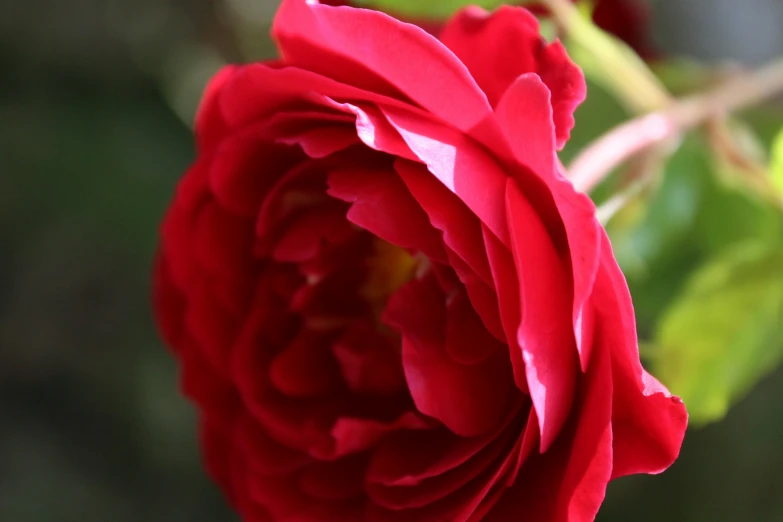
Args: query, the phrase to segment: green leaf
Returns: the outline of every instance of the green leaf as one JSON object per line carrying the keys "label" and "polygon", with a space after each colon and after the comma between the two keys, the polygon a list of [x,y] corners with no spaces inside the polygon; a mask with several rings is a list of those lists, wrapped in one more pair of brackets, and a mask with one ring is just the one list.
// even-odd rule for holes
{"label": "green leaf", "polygon": [[653,360],[653,373],[686,402],[693,424],[705,423],[723,418],[731,403],[743,396],[756,382],[776,367],[783,354],[783,249],[754,241],[749,241],[724,251],[694,273],[679,296],[664,315],[657,329],[654,342],[657,347]]}
{"label": "green leaf", "polygon": [[776,136],[773,142],[772,147],[770,170],[770,174],[772,178],[773,185],[783,194],[783,129],[781,129]]}
{"label": "green leaf", "polygon": [[355,0],[356,5],[363,5],[398,15],[427,19],[442,20],[447,18],[460,8],[469,5],[477,5],[486,9],[494,9],[506,3],[502,0],[431,0],[427,1],[415,0]]}
{"label": "green leaf", "polygon": [[704,263],[730,248],[751,238],[762,244],[775,244],[781,233],[781,215],[777,208],[770,203],[725,183],[716,170],[711,151],[706,142],[699,135],[691,135],[669,161],[659,184],[648,196],[635,202],[619,212],[607,225],[617,258],[626,276],[633,296],[640,336],[651,336],[663,313],[680,292],[690,274]]}
{"label": "green leaf", "polygon": [[569,55],[583,70],[585,77],[599,84],[612,93],[633,113],[643,113],[662,109],[670,103],[670,97],[663,85],[644,61],[626,43],[596,26],[586,9],[582,9],[565,4],[551,5],[553,14],[564,27],[566,35],[564,41]]}
{"label": "green leaf", "polygon": [[709,165],[705,157],[705,145],[696,139],[685,143],[674,155],[665,167],[665,171],[657,186],[648,197],[637,201],[619,213],[608,223],[607,230],[612,240],[615,254],[627,278],[633,296],[640,335],[646,336],[655,325],[661,313],[678,292],[687,276],[700,263],[702,254],[695,229],[699,213],[704,204],[703,196],[710,181]]}

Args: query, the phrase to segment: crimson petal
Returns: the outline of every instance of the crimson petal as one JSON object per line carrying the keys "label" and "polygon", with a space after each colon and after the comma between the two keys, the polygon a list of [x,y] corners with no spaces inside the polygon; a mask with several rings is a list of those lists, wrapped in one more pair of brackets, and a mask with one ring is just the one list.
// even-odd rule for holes
{"label": "crimson petal", "polygon": [[477,82],[484,91],[492,105],[496,106],[507,89],[518,77],[526,73],[536,73],[552,94],[551,101],[558,148],[562,148],[569,136],[574,123],[573,112],[585,98],[586,86],[581,70],[570,60],[560,42],[548,44],[541,37],[537,19],[528,10],[518,7],[502,6],[490,14],[479,7],[470,7],[457,13],[444,28],[441,37],[442,42],[453,51],[468,68]]}
{"label": "crimson petal", "polygon": [[485,117],[491,110],[485,96],[462,63],[436,39],[418,27],[400,22],[380,12],[361,9],[336,8],[302,0],[284,0],[275,18],[273,29],[273,35],[287,64],[322,74],[328,77],[393,97],[406,97],[433,114],[462,130],[468,130]]}
{"label": "crimson petal", "polygon": [[602,234],[603,241],[601,265],[595,287],[594,300],[599,309],[600,317],[597,322],[599,342],[611,347],[612,365],[615,387],[613,405],[614,452],[615,456],[613,478],[635,473],[660,473],[671,465],[678,456],[687,424],[688,416],[682,401],[677,397],[671,396],[667,389],[641,367],[637,348],[636,329],[632,303],[626,282],[612,254],[607,235]]}

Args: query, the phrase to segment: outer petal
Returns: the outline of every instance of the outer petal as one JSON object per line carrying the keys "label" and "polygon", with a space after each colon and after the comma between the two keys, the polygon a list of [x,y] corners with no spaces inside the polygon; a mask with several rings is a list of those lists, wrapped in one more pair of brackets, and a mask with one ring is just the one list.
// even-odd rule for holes
{"label": "outer petal", "polygon": [[[497,123],[511,145],[515,158],[524,165],[528,166],[537,178],[545,183],[553,199],[567,239],[573,280],[573,303],[572,318],[582,370],[586,370],[590,358],[591,316],[587,303],[597,274],[600,242],[598,237],[600,226],[595,218],[595,207],[587,196],[577,193],[571,184],[560,172],[555,159],[551,118],[551,110],[546,102],[549,96],[545,87],[537,77],[527,74],[517,79],[504,95],[496,110]],[[518,180],[523,184],[530,185],[524,179],[526,173],[519,173]],[[545,222],[550,228],[552,223]]]}
{"label": "outer petal", "polygon": [[569,59],[560,41],[548,45],[540,35],[538,20],[524,8],[502,6],[491,14],[476,6],[458,12],[445,27],[441,35],[442,42],[454,52],[468,68],[476,81],[484,91],[493,106],[497,105],[506,89],[523,73],[537,73],[552,94],[551,99],[558,149],[562,147],[568,139],[574,123],[573,112],[586,96],[586,86],[581,70]]}
{"label": "outer petal", "polygon": [[603,349],[611,349],[613,377],[615,385],[613,404],[613,418],[615,463],[612,477],[638,473],[659,473],[671,465],[678,456],[687,424],[687,413],[681,399],[673,396],[656,380],[643,370],[639,362],[634,314],[630,296],[625,280],[612,254],[607,236],[603,234],[601,266],[592,298],[599,313],[600,341],[606,345]]}
{"label": "outer petal", "polygon": [[483,119],[491,110],[485,96],[462,63],[437,40],[418,27],[400,22],[382,13],[370,10],[325,6],[313,1],[299,0],[284,0],[275,18],[273,33],[286,64],[304,69],[375,92],[412,101],[461,130],[467,130]]}
{"label": "outer petal", "polygon": [[174,350],[178,350],[181,344],[185,299],[175,285],[168,263],[162,252],[158,251],[155,256],[153,268],[153,305],[159,330],[168,347]]}
{"label": "outer petal", "polygon": [[197,143],[199,148],[203,151],[209,149],[222,139],[226,130],[226,123],[219,104],[219,95],[227,82],[234,76],[239,68],[232,64],[221,69],[207,84],[198,109],[195,120]]}
{"label": "outer petal", "polygon": [[241,67],[233,74],[227,77],[214,98],[218,106],[225,126],[234,130],[255,122],[264,120],[276,124],[280,114],[288,114],[292,112],[311,111],[321,106],[335,108],[323,103],[327,98],[360,101],[417,110],[424,114],[429,114],[421,109],[414,108],[410,102],[359,87],[350,83],[344,83],[319,73],[295,67],[274,67],[267,63],[253,63]]}
{"label": "outer petal", "polygon": [[482,522],[504,522],[518,520],[529,522],[593,522],[603,500],[612,469],[612,437],[611,414],[612,376],[609,350],[596,350],[587,373],[580,381],[574,412],[560,436],[548,452],[530,457],[522,468],[516,481]]}
{"label": "outer petal", "polygon": [[565,422],[571,408],[578,366],[574,335],[569,323],[571,296],[564,267],[544,226],[513,180],[508,179],[506,199],[513,254],[520,286],[522,319],[518,332],[518,339],[524,358],[528,385],[541,430],[541,452],[546,451],[553,442]]}

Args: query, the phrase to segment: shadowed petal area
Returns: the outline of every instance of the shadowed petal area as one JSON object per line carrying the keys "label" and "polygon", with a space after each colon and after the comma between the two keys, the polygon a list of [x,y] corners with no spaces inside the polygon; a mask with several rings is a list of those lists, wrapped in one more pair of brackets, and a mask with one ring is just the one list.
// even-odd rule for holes
{"label": "shadowed petal area", "polygon": [[424,165],[399,159],[393,165],[410,192],[428,215],[433,227],[442,231],[449,262],[464,285],[473,307],[488,330],[499,340],[504,340],[504,334],[499,315],[497,298],[484,244],[481,222],[466,206],[459,198],[430,173]]}
{"label": "shadowed petal area", "polygon": [[325,243],[341,243],[349,239],[354,232],[350,224],[345,218],[345,210],[344,205],[337,204],[335,205],[325,205],[321,208],[300,215],[293,219],[282,237],[277,243],[272,253],[272,257],[276,260],[286,262],[302,262],[315,258]]}
{"label": "shadowed petal area", "polygon": [[353,391],[367,393],[376,393],[380,395],[389,395],[405,390],[405,380],[400,358],[399,347],[399,339],[388,334],[379,332],[369,324],[360,324],[352,327],[331,347],[339,364],[346,383]]}
{"label": "shadowed petal area", "polygon": [[245,457],[248,469],[255,473],[270,475],[286,475],[303,468],[312,462],[311,458],[305,454],[287,447],[272,439],[251,415],[246,411],[241,414],[235,426],[234,443],[234,448]]}
{"label": "shadowed petal area", "polygon": [[328,445],[316,449],[316,455],[321,459],[327,460],[366,450],[379,442],[385,435],[403,430],[425,430],[433,427],[431,420],[426,420],[420,415],[409,412],[390,422],[386,422],[374,420],[344,417],[337,420],[331,431],[332,442]]}
{"label": "shadowed petal area", "polygon": [[446,327],[446,351],[450,358],[459,363],[468,365],[479,363],[506,350],[505,345],[494,338],[484,326],[480,318],[471,304],[466,291],[459,289],[450,294],[446,302],[448,316]]}
{"label": "shadowed petal area", "polygon": [[316,499],[339,500],[358,496],[364,493],[364,479],[367,463],[367,454],[359,454],[350,456],[331,462],[321,462],[307,468],[300,476],[300,485],[305,492]]}
{"label": "shadowed petal area", "polygon": [[441,426],[441,429],[403,433],[380,444],[372,458],[367,477],[367,481],[390,486],[413,486],[429,478],[438,476],[463,464],[479,452],[488,441],[483,437],[466,438],[457,436]]}
{"label": "shadowed petal area", "polygon": [[348,220],[369,231],[388,242],[404,248],[409,248],[425,253],[428,257],[445,262],[446,258],[439,235],[430,225],[426,215],[407,190],[401,180],[390,170],[341,169],[331,172],[328,178],[329,194],[344,201],[353,203],[347,215]]}
{"label": "shadowed petal area", "polygon": [[427,214],[433,226],[443,232],[443,242],[458,255],[482,281],[491,286],[492,279],[483,243],[480,221],[458,197],[428,171],[425,166],[411,161],[397,160],[394,167],[418,203]]}
{"label": "shadowed petal area", "polygon": [[209,171],[209,182],[212,193],[221,206],[233,213],[248,217],[254,216],[263,198],[279,176],[286,172],[302,159],[302,153],[296,148],[284,145],[276,145],[260,142],[251,131],[225,138],[219,145]]}
{"label": "shadowed petal area", "polygon": [[409,389],[418,410],[439,420],[455,433],[464,436],[476,436],[487,432],[498,424],[506,412],[513,383],[506,355],[501,351],[476,364],[461,364],[450,357],[445,347],[448,316],[443,293],[434,275],[430,273],[421,280],[413,280],[404,286],[391,297],[383,316],[383,321],[400,332],[403,337],[402,348],[403,365]]}
{"label": "shadowed petal area", "polygon": [[475,6],[464,9],[457,13],[444,28],[440,36],[441,40],[466,65],[492,105],[496,106],[507,89],[521,74],[534,73],[538,75],[551,93],[551,101],[558,148],[562,148],[567,141],[574,123],[573,112],[586,96],[586,86],[582,72],[568,57],[560,41],[549,44],[540,36],[537,18],[526,9],[504,5],[491,13]]}
{"label": "shadowed petal area", "polygon": [[329,393],[340,385],[339,370],[331,354],[330,348],[332,339],[328,337],[309,330],[302,330],[291,342],[288,346],[275,356],[270,365],[270,381],[281,392],[291,396],[304,397],[311,396],[316,397]]}
{"label": "shadowed petal area", "polygon": [[[369,497],[377,504],[392,509],[406,509],[423,507],[450,496],[456,501],[464,502],[471,497],[466,498],[461,494],[463,487],[482,473],[501,457],[501,453],[509,450],[509,442],[513,443],[517,435],[513,430],[505,430],[493,438],[486,439],[480,450],[458,466],[448,469],[441,470],[438,474],[420,480],[411,484],[384,484],[376,482],[369,482],[367,490]],[[405,461],[411,458],[405,455]]]}
{"label": "shadowed petal area", "polygon": [[606,400],[612,393],[612,381],[610,351],[608,347],[597,351],[591,360],[588,372],[580,378],[573,412],[559,437],[547,453],[531,455],[522,468],[516,480],[483,521],[488,522],[507,522],[511,520],[524,520],[528,522],[593,522],[605,494],[606,487],[612,471],[612,445],[611,402]]}
{"label": "shadowed petal area", "polygon": [[483,226],[483,234],[494,282],[497,289],[497,297],[501,322],[506,338],[515,383],[518,389],[524,392],[529,392],[522,353],[518,339],[518,330],[521,319],[520,297],[518,292],[519,284],[512,255],[494,234]]}

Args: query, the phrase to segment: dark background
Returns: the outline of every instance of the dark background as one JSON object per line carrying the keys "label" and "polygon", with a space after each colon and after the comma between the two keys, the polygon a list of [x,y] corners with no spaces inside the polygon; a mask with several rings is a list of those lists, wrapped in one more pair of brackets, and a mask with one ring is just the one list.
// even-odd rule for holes
{"label": "dark background", "polygon": [[[189,123],[203,84],[223,61],[273,54],[265,29],[276,5],[272,0],[233,0],[228,4],[210,0],[0,0],[0,522],[142,521],[214,522],[235,520],[200,468],[191,408],[177,394],[175,366],[156,336],[149,308],[149,274],[159,220],[176,181],[194,155]],[[771,522],[783,519],[783,370],[766,379],[720,423],[688,433],[680,461],[663,476],[624,479],[612,484],[598,521]],[[756,64],[783,52],[783,3],[778,0],[661,0],[655,4],[654,34],[667,52],[713,60],[733,58]],[[238,12],[245,23],[238,32],[234,24]]]}

